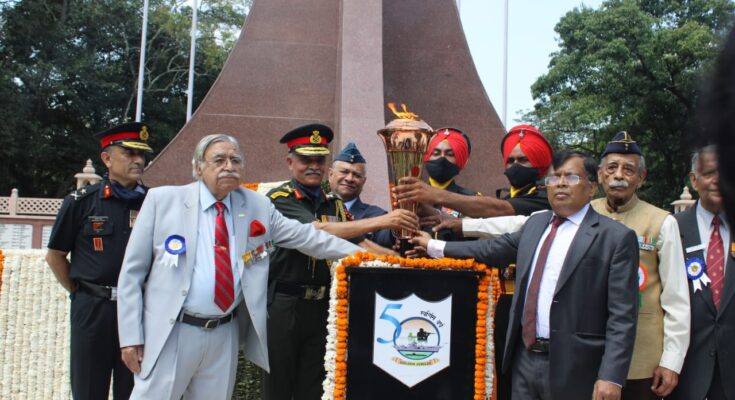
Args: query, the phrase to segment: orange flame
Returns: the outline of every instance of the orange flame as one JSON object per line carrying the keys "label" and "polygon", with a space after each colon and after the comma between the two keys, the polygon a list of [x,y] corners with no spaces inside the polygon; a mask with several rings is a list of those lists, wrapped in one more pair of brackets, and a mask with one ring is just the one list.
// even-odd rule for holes
{"label": "orange flame", "polygon": [[392,111],[395,116],[401,119],[419,120],[419,116],[413,112],[409,112],[405,104],[401,104],[402,111],[398,111],[394,103],[390,102],[387,105],[390,110]]}

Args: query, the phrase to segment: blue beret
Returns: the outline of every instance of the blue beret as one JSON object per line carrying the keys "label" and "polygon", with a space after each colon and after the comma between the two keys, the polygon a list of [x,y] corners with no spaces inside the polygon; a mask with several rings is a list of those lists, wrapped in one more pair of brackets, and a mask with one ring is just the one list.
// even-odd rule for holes
{"label": "blue beret", "polygon": [[624,131],[619,131],[621,132],[616,133],[612,140],[607,144],[600,158],[602,158],[611,153],[620,154],[633,154],[642,155],[642,154],[639,148],[628,132]]}
{"label": "blue beret", "polygon": [[357,163],[366,163],[365,158],[361,154],[359,150],[354,143],[351,142],[347,144],[335,158],[334,161],[340,161],[347,162],[352,164]]}

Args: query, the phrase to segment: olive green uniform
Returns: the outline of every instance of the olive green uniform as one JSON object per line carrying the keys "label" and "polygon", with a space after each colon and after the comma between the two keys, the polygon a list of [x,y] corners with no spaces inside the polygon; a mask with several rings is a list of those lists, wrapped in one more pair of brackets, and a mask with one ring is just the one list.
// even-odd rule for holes
{"label": "olive green uniform", "polygon": [[[267,328],[270,372],[263,377],[262,399],[271,400],[310,399],[320,399],[322,395],[322,383],[325,376],[324,359],[327,332],[326,325],[327,320],[330,274],[327,260],[317,260],[296,250],[276,247],[270,258]],[[304,223],[346,221],[344,207],[340,200],[327,196],[321,190],[318,199],[314,199],[308,194],[298,188],[295,182],[291,181],[272,190],[267,194],[278,211],[287,217]],[[351,241],[356,242],[362,241],[360,237]]]}

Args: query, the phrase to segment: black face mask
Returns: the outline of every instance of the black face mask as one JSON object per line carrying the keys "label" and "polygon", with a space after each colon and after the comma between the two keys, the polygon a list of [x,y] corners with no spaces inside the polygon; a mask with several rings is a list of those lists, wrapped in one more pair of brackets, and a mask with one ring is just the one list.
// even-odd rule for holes
{"label": "black face mask", "polygon": [[531,184],[535,183],[538,176],[538,170],[533,167],[527,167],[517,163],[515,163],[504,172],[513,188],[519,189]]}
{"label": "black face mask", "polygon": [[447,182],[459,174],[460,170],[458,166],[448,161],[446,157],[441,157],[441,158],[429,161],[425,163],[426,169],[430,177],[436,181],[442,183]]}

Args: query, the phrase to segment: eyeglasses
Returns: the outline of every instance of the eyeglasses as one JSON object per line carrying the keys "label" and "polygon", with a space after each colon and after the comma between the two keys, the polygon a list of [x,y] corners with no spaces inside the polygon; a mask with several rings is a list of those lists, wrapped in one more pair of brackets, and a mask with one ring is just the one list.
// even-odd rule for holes
{"label": "eyeglasses", "polygon": [[581,176],[574,174],[568,174],[570,175],[557,176],[555,175],[547,176],[544,180],[546,186],[557,186],[561,184],[562,180],[569,186],[573,186],[579,184],[581,180]]}
{"label": "eyeglasses", "polygon": [[221,168],[226,166],[228,162],[235,168],[240,168],[243,163],[243,158],[235,156],[233,157],[216,157],[211,160],[205,160],[204,162],[217,168]]}

